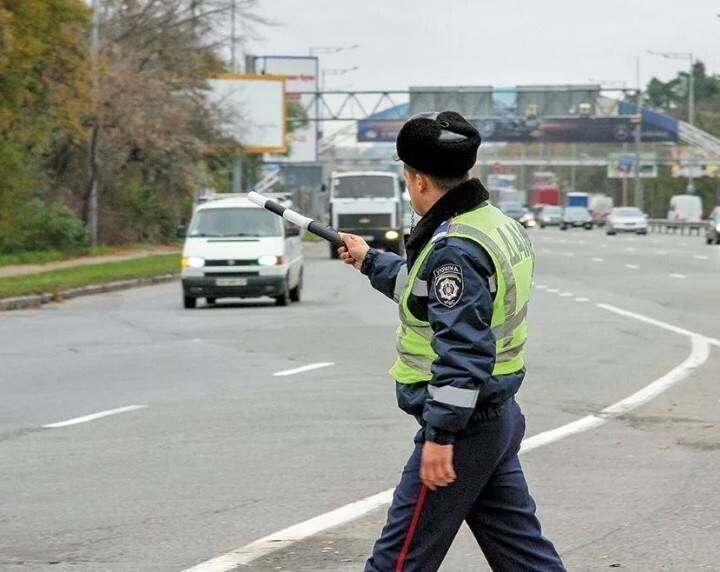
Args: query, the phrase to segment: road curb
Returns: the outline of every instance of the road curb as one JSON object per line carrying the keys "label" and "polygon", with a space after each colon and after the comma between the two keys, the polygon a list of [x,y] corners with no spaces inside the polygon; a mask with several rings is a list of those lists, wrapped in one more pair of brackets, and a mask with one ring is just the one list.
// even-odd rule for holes
{"label": "road curb", "polygon": [[173,281],[179,278],[180,274],[164,274],[147,278],[118,281],[65,290],[54,294],[49,293],[11,298],[0,299],[0,311],[18,310],[38,307],[51,302],[58,302],[75,298],[111,292]]}

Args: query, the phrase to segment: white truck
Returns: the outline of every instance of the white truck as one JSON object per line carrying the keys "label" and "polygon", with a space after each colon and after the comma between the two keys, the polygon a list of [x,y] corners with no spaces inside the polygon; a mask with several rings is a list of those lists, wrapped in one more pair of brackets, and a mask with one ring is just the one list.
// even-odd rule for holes
{"label": "white truck", "polygon": [[[362,236],[371,246],[398,253],[402,252],[403,217],[402,192],[398,175],[391,172],[356,171],[354,172],[336,172],[331,175],[330,196],[329,200],[330,210],[330,225],[340,231]],[[330,253],[332,258],[338,258],[337,250],[331,246]]]}

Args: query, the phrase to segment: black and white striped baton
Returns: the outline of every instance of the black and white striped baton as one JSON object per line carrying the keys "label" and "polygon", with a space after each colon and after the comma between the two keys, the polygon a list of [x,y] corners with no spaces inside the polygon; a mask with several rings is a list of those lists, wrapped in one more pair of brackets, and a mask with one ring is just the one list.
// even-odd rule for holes
{"label": "black and white striped baton", "polygon": [[337,247],[343,246],[343,243],[338,233],[335,229],[323,225],[297,212],[263,196],[257,192],[251,191],[248,195],[249,200],[257,205],[266,209],[282,217],[286,220],[324,239]]}

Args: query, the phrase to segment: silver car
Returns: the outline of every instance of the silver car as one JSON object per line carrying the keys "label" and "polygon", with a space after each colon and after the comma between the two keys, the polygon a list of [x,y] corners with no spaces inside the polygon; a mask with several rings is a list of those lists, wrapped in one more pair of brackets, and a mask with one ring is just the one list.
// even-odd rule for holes
{"label": "silver car", "polygon": [[648,231],[648,224],[646,215],[637,207],[615,207],[611,212],[606,221],[606,235],[614,235],[620,232],[630,232],[645,235]]}
{"label": "silver car", "polygon": [[714,208],[707,220],[706,235],[706,240],[707,244],[720,244],[720,205]]}

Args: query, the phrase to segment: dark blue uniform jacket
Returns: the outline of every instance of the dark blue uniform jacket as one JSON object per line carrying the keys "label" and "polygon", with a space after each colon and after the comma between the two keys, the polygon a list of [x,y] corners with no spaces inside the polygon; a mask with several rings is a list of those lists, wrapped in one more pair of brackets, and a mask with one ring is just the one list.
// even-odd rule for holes
{"label": "dark blue uniform jacket", "polygon": [[[475,429],[488,413],[518,392],[524,376],[524,370],[508,375],[492,376],[495,359],[495,338],[490,328],[494,295],[493,289],[495,269],[491,258],[481,246],[469,239],[451,237],[438,240],[418,275],[428,283],[427,296],[410,295],[408,306],[414,316],[431,324],[433,331],[432,346],[438,357],[432,367],[431,385],[438,387],[449,386],[478,392],[475,404],[455,405],[433,400],[425,383],[396,384],[397,401],[401,409],[418,418],[424,428],[424,438],[439,443],[452,443],[457,435]],[[452,217],[477,207],[487,200],[487,193],[478,180],[471,179],[445,194],[422,219],[407,241],[408,268],[412,267],[417,256],[441,225]],[[370,249],[362,268],[375,289],[392,298],[398,273],[406,263],[399,255]],[[451,299],[443,295],[438,275],[447,266],[461,269],[453,280],[461,287],[450,291]]]}

